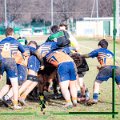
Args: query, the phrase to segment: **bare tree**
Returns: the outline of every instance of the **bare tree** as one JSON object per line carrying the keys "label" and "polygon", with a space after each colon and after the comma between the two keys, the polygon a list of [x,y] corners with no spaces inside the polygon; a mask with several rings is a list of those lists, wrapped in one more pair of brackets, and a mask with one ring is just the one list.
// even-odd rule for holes
{"label": "bare tree", "polygon": [[[11,24],[12,20],[18,24],[19,22],[20,24],[25,23],[29,23],[34,20],[37,21],[43,20],[44,21],[51,21],[51,0],[6,0],[7,2],[7,14],[8,20]],[[93,1],[95,0],[53,0],[53,5],[54,19],[54,23],[56,24],[61,22],[66,21],[71,18],[76,19],[78,19],[82,17],[90,17],[93,5]],[[102,17],[112,16],[112,0],[98,0],[99,2],[99,16]],[[0,21],[4,21],[4,0],[0,0]],[[95,10],[94,11],[95,13]],[[95,17],[95,14],[94,15]]]}

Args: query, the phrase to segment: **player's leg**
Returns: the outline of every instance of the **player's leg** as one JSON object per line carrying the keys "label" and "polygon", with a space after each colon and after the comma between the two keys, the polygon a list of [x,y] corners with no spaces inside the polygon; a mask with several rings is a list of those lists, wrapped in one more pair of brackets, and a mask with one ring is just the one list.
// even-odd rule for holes
{"label": "player's leg", "polygon": [[66,103],[65,107],[70,107],[68,106],[72,107],[72,103],[70,93],[68,88],[69,86],[69,82],[71,81],[67,80],[65,81],[63,81],[59,83],[61,90],[63,96],[66,101]]}
{"label": "player's leg", "polygon": [[56,73],[56,69],[55,71],[53,71],[50,75],[48,79],[49,84],[48,89],[49,93],[52,89],[53,91],[53,81],[55,77]]}
{"label": "player's leg", "polygon": [[[6,107],[10,107],[9,106],[6,101],[7,98],[7,100],[11,98],[6,94],[10,93],[8,92],[11,91],[13,97],[13,92],[10,80],[7,76],[6,78],[6,85],[4,86],[8,86],[8,88],[4,87],[6,88],[2,88],[4,89],[2,93],[4,96],[2,98],[3,102]],[[12,101],[10,101],[11,106],[12,105]],[[5,93],[3,92],[6,91]]]}
{"label": "player's leg", "polygon": [[2,99],[4,95],[8,92],[11,86],[7,84],[5,85],[4,85],[0,91],[0,99]]}
{"label": "player's leg", "polygon": [[[7,79],[6,84],[7,85],[4,85],[0,91],[0,99],[2,100],[4,95],[8,92],[11,86],[10,80]],[[4,65],[4,63],[1,59],[0,62],[0,71],[1,79],[2,81],[2,76],[5,70]]]}
{"label": "player's leg", "polygon": [[18,104],[18,78],[17,77],[15,78],[10,78],[11,83],[13,92],[13,104],[15,108],[16,108],[16,107]]}
{"label": "player's leg", "polygon": [[[17,65],[18,75],[18,81],[19,89],[23,83],[26,79],[27,73],[27,68],[24,66],[19,64]],[[13,95],[12,89],[9,90],[9,91],[4,97],[6,101],[9,99],[11,99]],[[20,91],[21,92],[24,90]]]}
{"label": "player's leg", "polygon": [[38,84],[37,77],[38,76],[35,76],[36,78],[33,78],[37,80],[35,81],[32,81],[31,83],[24,92],[20,95],[19,99],[21,99],[25,100],[27,96],[37,85]]}
{"label": "player's leg", "polygon": [[29,93],[33,90],[38,83],[38,81],[37,72],[38,72],[40,67],[40,63],[38,59],[34,56],[31,56],[28,61],[28,73],[27,80],[29,84],[29,86],[27,86],[24,92],[20,95],[19,100],[21,103],[25,103],[25,101],[24,101]]}
{"label": "player's leg", "polygon": [[42,73],[39,73],[38,78],[38,85],[39,91],[39,95],[43,95],[45,82],[44,77],[44,73],[40,74]]}
{"label": "player's leg", "polygon": [[85,93],[86,89],[86,86],[85,86],[83,77],[78,77],[77,82],[77,87],[78,85],[77,89],[79,86],[79,90],[77,90],[77,94],[78,100],[79,102],[84,101],[85,101],[85,97],[86,99],[85,95],[86,91]]}
{"label": "player's leg", "polygon": [[73,104],[76,106],[77,104],[77,92],[76,81],[70,81],[70,86],[69,84],[70,88],[70,92],[72,99]]}
{"label": "player's leg", "polygon": [[93,100],[96,104],[98,102],[99,92],[100,88],[100,84],[103,82],[99,80],[95,80],[93,87]]}
{"label": "player's leg", "polygon": [[[27,82],[28,80],[29,84],[24,91],[20,94],[19,98],[19,102],[23,104],[21,105],[26,105],[25,100],[29,93],[35,88],[38,83],[37,73],[35,72],[34,71],[34,75],[30,75],[27,76],[27,80],[28,78]],[[33,70],[30,70],[29,71],[29,75],[30,74],[30,71],[31,71]],[[24,83],[23,84],[24,86]],[[32,73],[33,74],[33,72]]]}
{"label": "player's leg", "polygon": [[21,87],[19,89],[19,97],[22,93],[23,92],[27,89],[27,88],[32,82],[33,81],[27,80],[21,85]]}
{"label": "player's leg", "polygon": [[94,83],[93,90],[93,102],[96,103],[98,102],[99,95],[100,85],[101,83],[108,80],[112,75],[112,70],[111,66],[107,66],[109,67],[105,67],[100,70],[98,74]]}
{"label": "player's leg", "polygon": [[70,80],[69,69],[69,65],[66,63],[68,62],[64,63],[61,63],[58,68],[58,69],[57,73],[58,71],[59,83],[62,94],[66,101],[66,103],[65,107],[72,107],[72,103],[69,89],[68,88],[70,84]]}
{"label": "player's leg", "polygon": [[18,106],[18,80],[17,67],[16,63],[14,59],[6,59],[6,71],[7,75],[10,80],[12,86],[13,94],[13,108],[15,109],[19,109],[22,107]]}
{"label": "player's leg", "polygon": [[33,76],[37,76],[37,72],[38,72],[40,66],[40,62],[39,61],[36,57],[32,55],[32,57],[31,55],[29,59],[28,60],[28,74],[27,79],[23,84],[19,90],[19,94],[21,95],[21,93],[25,91],[27,88],[32,82],[32,80]]}
{"label": "player's leg", "polygon": [[28,87],[24,93],[24,94],[28,95],[35,87],[38,83],[38,76],[37,75],[39,74],[37,74],[39,70],[40,66],[40,61],[36,58],[37,57],[32,55],[29,59],[28,62],[28,73],[27,80],[31,81],[33,83],[31,83],[29,87],[28,85]]}
{"label": "player's leg", "polygon": [[77,79],[76,75],[77,76],[75,64],[72,62],[70,62],[68,63],[69,69],[70,82],[69,86],[70,88],[70,92],[72,99],[72,101],[75,106],[77,105],[77,86],[76,82],[77,84],[76,77]]}

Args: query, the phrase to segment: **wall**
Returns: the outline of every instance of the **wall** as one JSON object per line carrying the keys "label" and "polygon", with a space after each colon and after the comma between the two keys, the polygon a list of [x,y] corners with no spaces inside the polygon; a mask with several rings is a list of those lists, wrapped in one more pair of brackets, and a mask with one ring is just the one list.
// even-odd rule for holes
{"label": "wall", "polygon": [[85,36],[89,37],[102,36],[100,37],[108,36],[112,36],[111,28],[112,29],[113,28],[112,25],[112,21],[108,20],[107,21],[101,20],[95,21],[97,20],[93,21],[94,20],[90,21],[86,20],[88,21],[77,21],[76,24],[76,35],[79,36]]}

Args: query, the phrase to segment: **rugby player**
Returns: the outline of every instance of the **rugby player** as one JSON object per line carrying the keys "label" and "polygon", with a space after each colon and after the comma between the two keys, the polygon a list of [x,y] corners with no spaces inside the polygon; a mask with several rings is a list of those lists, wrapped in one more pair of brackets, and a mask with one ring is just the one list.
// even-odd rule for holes
{"label": "rugby player", "polygon": [[66,47],[70,46],[70,42],[68,33],[66,31],[60,30],[59,31],[59,27],[56,25],[55,25],[51,27],[52,34],[50,35],[46,41],[47,42],[56,42],[59,48],[60,47]]}
{"label": "rugby player", "polygon": [[83,57],[88,58],[95,58],[95,56],[100,64],[101,65],[97,66],[97,68],[99,71],[99,72],[96,77],[93,88],[93,100],[88,101],[88,105],[95,104],[98,102],[99,94],[100,84],[104,82],[105,81],[106,81],[110,78],[114,79],[113,78],[113,74],[114,76],[113,72],[115,69],[115,80],[119,88],[120,88],[120,67],[118,66],[114,66],[113,63],[113,59],[114,55],[111,51],[107,49],[108,45],[108,41],[107,43],[106,39],[103,39],[99,41],[98,45],[98,49],[94,50],[88,54],[83,55]]}
{"label": "rugby player", "polygon": [[[5,70],[8,78],[9,78],[12,85],[13,93],[13,109],[19,109],[22,107],[18,106],[18,81],[17,66],[15,60],[16,59],[14,59],[17,54],[18,49],[21,53],[23,53],[24,56],[27,56],[27,53],[26,53],[24,48],[17,40],[13,38],[13,34],[14,32],[12,28],[7,28],[6,31],[6,38],[0,41],[0,53],[2,57],[1,56],[2,67],[1,65],[2,69],[2,74]],[[4,95],[6,94],[11,86],[7,85],[6,85],[1,89],[0,94],[0,99],[2,100]]]}
{"label": "rugby player", "polygon": [[[76,107],[77,103],[77,96],[76,81],[76,74],[77,76],[76,69],[76,65],[74,63],[73,59],[68,55],[61,51],[57,50],[57,51],[50,52],[47,56],[46,54],[46,58],[45,56],[47,62],[51,64],[57,68],[58,77],[59,83],[61,90],[62,93],[64,98],[65,98],[66,102],[65,108],[66,107],[73,107],[74,104]],[[72,101],[71,99],[72,96]]]}
{"label": "rugby player", "polygon": [[75,48],[76,53],[74,52],[71,56],[74,60],[75,64],[76,63],[80,62],[79,63],[77,66],[77,74],[78,72],[77,81],[78,96],[78,101],[81,102],[85,102],[83,101],[89,100],[89,97],[86,97],[86,94],[89,94],[88,91],[85,90],[87,89],[84,82],[84,79],[83,79],[86,73],[87,70],[88,72],[89,68],[85,59],[79,55],[81,54],[78,53],[79,49],[79,45],[78,42],[72,34],[68,31],[68,27],[67,24],[62,23],[59,25],[59,29],[64,31],[68,33],[68,37],[70,41],[70,46],[74,48]]}
{"label": "rugby player", "polygon": [[[19,50],[17,53],[17,54],[14,59],[15,59],[17,65],[18,77],[18,82],[19,88],[21,86],[26,79],[27,75],[27,65],[28,59],[30,55],[30,51],[28,47],[26,46],[27,44],[27,40],[23,38],[18,38],[20,39],[16,39],[24,46],[26,52],[28,55],[28,57],[24,57]],[[8,93],[4,96],[3,97],[3,101],[6,106],[11,106],[11,102],[13,94],[12,89],[13,88],[11,88]],[[8,77],[7,80],[7,85],[11,85],[10,79]]]}
{"label": "rugby player", "polygon": [[[40,67],[40,63],[36,56],[32,55],[28,58],[28,62],[27,66],[28,72],[27,79],[22,85],[19,90],[19,101],[22,105],[26,105],[26,104],[25,100],[29,93],[37,86],[38,82],[37,72],[38,72]],[[31,50],[32,52],[36,50],[37,46],[36,42],[34,41],[30,41],[28,44],[29,49],[31,47],[36,49],[33,49]]]}

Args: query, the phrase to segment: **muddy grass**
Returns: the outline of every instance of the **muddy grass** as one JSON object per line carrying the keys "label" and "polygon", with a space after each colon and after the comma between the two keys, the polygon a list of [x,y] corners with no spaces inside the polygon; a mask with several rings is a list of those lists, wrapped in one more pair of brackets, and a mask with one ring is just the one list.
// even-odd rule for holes
{"label": "muddy grass", "polygon": [[[24,107],[22,110],[18,111],[14,111],[8,108],[2,107],[0,107],[0,120],[112,120],[112,115],[99,115],[95,114],[93,115],[85,114],[87,115],[76,114],[78,115],[69,114],[69,112],[111,112],[112,110],[112,79],[107,80],[109,81],[103,83],[101,86],[99,100],[100,100],[98,104],[96,105],[90,106],[86,106],[83,104],[79,104],[78,106],[71,109],[64,109],[64,100],[50,100],[53,102],[48,102],[46,106],[45,113],[44,115],[40,110],[40,107],[38,102],[28,101],[28,106]],[[89,89],[91,98],[92,98],[93,90],[93,83],[96,75],[98,71],[96,69],[96,65],[97,67],[98,63],[96,59],[87,59],[90,68],[89,72],[87,72],[84,78],[85,83],[88,88]],[[91,49],[93,49],[97,48],[97,41],[91,39],[89,40],[79,40],[80,48],[80,53],[87,53],[91,51]],[[115,93],[115,111],[118,112],[114,120],[119,120],[120,116],[120,92],[118,88],[116,86]],[[39,43],[41,43],[45,40],[47,36],[43,36],[45,37],[40,37],[34,38],[36,37],[31,38],[31,37],[27,39],[31,40],[35,40]],[[120,64],[120,44],[117,44],[116,47],[116,51],[117,59],[119,62]],[[0,89],[4,85],[6,80],[5,76],[4,74],[3,80],[4,81],[0,82]],[[110,44],[109,47],[110,50],[113,50],[113,42],[111,41],[108,43]]]}

